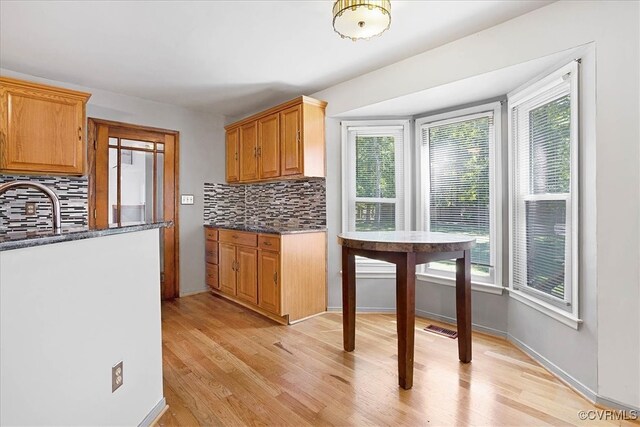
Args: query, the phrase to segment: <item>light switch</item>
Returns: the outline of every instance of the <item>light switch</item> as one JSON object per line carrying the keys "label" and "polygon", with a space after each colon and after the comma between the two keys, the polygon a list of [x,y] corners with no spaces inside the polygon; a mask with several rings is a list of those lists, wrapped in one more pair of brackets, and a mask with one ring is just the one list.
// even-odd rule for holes
{"label": "light switch", "polygon": [[184,205],[193,205],[194,203],[194,195],[184,194],[182,195],[181,196],[181,204]]}

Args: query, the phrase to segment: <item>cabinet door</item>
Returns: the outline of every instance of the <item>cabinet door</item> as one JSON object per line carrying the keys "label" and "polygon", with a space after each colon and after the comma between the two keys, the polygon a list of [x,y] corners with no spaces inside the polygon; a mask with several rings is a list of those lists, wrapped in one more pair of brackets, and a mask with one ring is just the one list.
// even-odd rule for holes
{"label": "cabinet door", "polygon": [[207,263],[206,266],[206,283],[210,288],[218,290],[220,289],[220,286],[218,274],[218,267],[219,266]]}
{"label": "cabinet door", "polygon": [[218,242],[209,240],[205,240],[205,262],[212,264],[218,264]]}
{"label": "cabinet door", "polygon": [[274,252],[264,251],[260,251],[258,266],[258,305],[262,308],[274,314],[280,315],[280,289],[279,254]]}
{"label": "cabinet door", "polygon": [[231,295],[236,295],[236,273],[235,269],[236,265],[236,250],[235,246],[223,243],[219,243],[219,287],[222,292]]}
{"label": "cabinet door", "polygon": [[257,122],[253,121],[240,127],[239,150],[239,161],[240,181],[254,180],[258,178],[257,161]]}
{"label": "cabinet door", "polygon": [[280,113],[281,139],[280,138],[281,150],[281,176],[303,174],[303,160],[301,128],[302,106],[298,105],[285,110]]}
{"label": "cabinet door", "polygon": [[237,182],[239,179],[239,129],[237,128],[231,130],[226,133],[226,182]]}
{"label": "cabinet door", "polygon": [[259,176],[261,179],[266,178],[271,178],[280,176],[280,144],[279,121],[279,114],[276,113],[258,120],[258,158]]}
{"label": "cabinet door", "polygon": [[251,248],[237,247],[237,263],[238,267],[237,272],[237,297],[253,304],[258,304],[257,295],[257,250]]}
{"label": "cabinet door", "polygon": [[3,133],[0,145],[2,151],[0,168],[6,171],[37,173],[55,173],[75,175],[83,175],[85,166],[84,109],[84,101],[30,88],[3,87],[0,83],[4,108],[2,113]]}

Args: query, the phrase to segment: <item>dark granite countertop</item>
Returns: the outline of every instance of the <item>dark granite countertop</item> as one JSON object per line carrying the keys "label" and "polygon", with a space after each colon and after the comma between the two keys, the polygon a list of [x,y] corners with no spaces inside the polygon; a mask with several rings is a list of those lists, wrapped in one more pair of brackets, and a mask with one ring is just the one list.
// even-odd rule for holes
{"label": "dark granite countertop", "polygon": [[70,241],[99,237],[165,227],[172,227],[174,222],[167,222],[143,223],[127,223],[119,225],[115,224],[111,225],[107,228],[97,229],[91,229],[87,227],[63,227],[59,233],[55,233],[52,229],[32,231],[0,231],[0,251],[4,251],[48,244]]}
{"label": "dark granite countertop", "polygon": [[285,226],[264,226],[258,225],[236,224],[204,224],[204,227],[234,230],[268,234],[275,234],[279,235],[288,234],[310,233],[319,232],[325,232],[327,228],[316,228]]}

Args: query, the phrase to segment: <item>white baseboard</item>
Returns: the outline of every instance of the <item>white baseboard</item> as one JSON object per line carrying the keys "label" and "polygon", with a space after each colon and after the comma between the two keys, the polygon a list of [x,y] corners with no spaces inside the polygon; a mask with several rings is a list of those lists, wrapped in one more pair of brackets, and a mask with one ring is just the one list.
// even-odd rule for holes
{"label": "white baseboard", "polygon": [[154,407],[141,422],[137,427],[150,427],[156,420],[164,411],[167,406],[166,399],[163,397]]}
{"label": "white baseboard", "polygon": [[596,403],[597,397],[597,393],[595,392],[542,355],[518,339],[509,334],[507,336],[507,340],[513,344],[540,364],[567,385],[583,396],[584,398],[593,403]]}
{"label": "white baseboard", "polygon": [[610,408],[615,409],[623,410],[628,412],[635,411],[640,417],[640,407],[630,406],[631,405],[621,403],[613,399],[608,398],[598,395],[596,398],[596,404]]}
{"label": "white baseboard", "polygon": [[205,288],[205,289],[193,291],[182,293],[180,293],[179,297],[185,297],[199,294],[204,293],[210,292],[209,290]]}
{"label": "white baseboard", "polygon": [[[441,315],[426,311],[416,309],[416,314],[422,317],[435,320],[454,325],[457,323],[456,319],[451,317]],[[507,338],[507,333],[503,331],[497,329],[474,323],[472,323],[472,330],[474,330],[503,338]]]}
{"label": "white baseboard", "polygon": [[[440,315],[426,311],[416,309],[416,315],[420,317],[434,320],[456,325],[456,319],[449,317]],[[472,323],[472,329],[481,332],[500,337],[506,338],[507,334],[506,332],[474,323]],[[396,311],[395,306],[394,308],[382,307],[356,307],[356,313],[395,313]],[[327,311],[332,312],[342,312],[342,307],[328,307]]]}
{"label": "white baseboard", "polygon": [[[377,307],[356,307],[356,313],[369,313],[373,314],[378,313],[394,313],[396,312],[395,308]],[[335,312],[342,313],[342,306],[338,307],[328,307],[327,310],[329,312]]]}

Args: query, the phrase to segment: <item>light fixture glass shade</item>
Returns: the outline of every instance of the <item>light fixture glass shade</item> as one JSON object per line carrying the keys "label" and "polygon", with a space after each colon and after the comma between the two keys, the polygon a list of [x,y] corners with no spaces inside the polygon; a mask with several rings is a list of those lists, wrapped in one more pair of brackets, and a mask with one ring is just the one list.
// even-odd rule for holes
{"label": "light fixture glass shade", "polygon": [[390,27],[391,20],[389,0],[338,0],[334,2],[333,11],[333,24],[334,30],[344,38],[349,38],[353,40],[366,39],[380,35]]}

